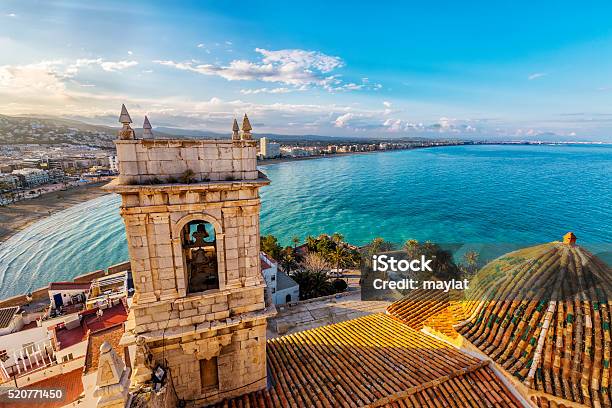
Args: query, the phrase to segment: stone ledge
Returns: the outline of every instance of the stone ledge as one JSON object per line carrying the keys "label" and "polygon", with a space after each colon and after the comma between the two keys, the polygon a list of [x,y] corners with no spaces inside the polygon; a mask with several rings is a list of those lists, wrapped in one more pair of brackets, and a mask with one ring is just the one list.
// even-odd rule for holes
{"label": "stone ledge", "polygon": [[145,191],[162,192],[166,193],[171,192],[194,191],[223,190],[238,190],[248,188],[265,186],[270,184],[270,180],[259,171],[259,178],[251,180],[215,181],[201,182],[186,184],[181,183],[163,184],[136,184],[132,185],[124,184],[120,184],[117,178],[100,188],[104,190],[117,193],[139,193]]}
{"label": "stone ledge", "polygon": [[217,330],[234,327],[246,322],[262,319],[267,319],[276,315],[276,309],[273,304],[259,311],[246,313],[237,316],[219,320],[208,321],[201,324],[186,326],[178,326],[162,330],[156,330],[137,334],[125,332],[119,344],[124,345],[134,344],[137,337],[143,337],[148,342],[156,341],[166,339],[166,340],[195,334],[205,332],[212,330]]}

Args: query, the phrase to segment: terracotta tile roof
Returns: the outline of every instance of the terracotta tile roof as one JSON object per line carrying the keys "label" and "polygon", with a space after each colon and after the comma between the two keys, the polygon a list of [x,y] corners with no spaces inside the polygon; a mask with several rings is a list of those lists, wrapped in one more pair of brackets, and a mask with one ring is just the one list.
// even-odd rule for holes
{"label": "terracotta tile roof", "polygon": [[84,372],[86,374],[93,370],[97,370],[101,343],[106,341],[109,342],[118,355],[123,358],[124,354],[124,348],[118,344],[124,332],[123,324],[117,324],[117,325],[101,330],[95,333],[90,334],[88,341]]}
{"label": "terracotta tile roof", "polygon": [[387,307],[387,313],[403,322],[414,329],[419,330],[426,326],[432,328],[449,336],[454,337],[459,334],[453,329],[453,324],[457,322],[455,318],[457,313],[454,312],[456,308],[454,298],[450,293],[442,290],[419,290],[411,290],[406,297],[393,303]]}
{"label": "terracotta tile roof", "polygon": [[0,309],[0,328],[4,328],[8,327],[17,311],[19,310],[19,306],[14,306],[12,307],[8,307]]}
{"label": "terracotta tile roof", "polygon": [[63,407],[79,399],[84,390],[82,382],[82,369],[79,368],[70,372],[57,375],[29,385],[21,389],[61,389],[65,391],[65,397],[63,400],[54,402],[44,401],[35,401],[19,404],[0,402],[0,408],[6,408],[20,406],[31,408],[58,408]]}
{"label": "terracotta tile roof", "polygon": [[268,340],[267,349],[270,388],[266,390],[259,391],[219,403],[216,407],[328,407],[373,406],[395,407],[406,406],[459,406],[466,407],[489,406],[520,407],[520,405],[508,389],[504,387],[487,364],[467,355],[438,340],[417,331],[384,314],[373,314],[364,317]]}

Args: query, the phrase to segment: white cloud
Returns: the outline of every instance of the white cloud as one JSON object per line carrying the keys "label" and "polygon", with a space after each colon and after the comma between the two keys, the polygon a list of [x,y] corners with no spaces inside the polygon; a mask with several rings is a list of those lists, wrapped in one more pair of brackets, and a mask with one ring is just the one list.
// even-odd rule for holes
{"label": "white cloud", "polygon": [[528,76],[528,80],[534,80],[543,77],[547,75],[547,73],[537,72],[539,73],[534,73]]}
{"label": "white cloud", "polygon": [[240,89],[240,93],[244,95],[253,95],[265,93],[272,94],[280,94],[289,93],[300,90],[299,88],[289,88],[285,87],[273,88],[269,88],[263,87],[265,88],[249,89]]}
{"label": "white cloud", "polygon": [[128,50],[127,53],[129,55],[133,55],[133,52],[130,50]]}
{"label": "white cloud", "polygon": [[244,60],[233,60],[226,66],[210,64],[197,64],[193,62],[155,61],[154,62],[179,69],[206,75],[216,75],[230,81],[239,80],[256,80],[266,82],[276,82],[294,86],[313,85],[323,85],[329,82],[329,78],[325,74],[344,65],[340,58],[326,55],[318,52],[299,50],[287,50],[271,51],[257,48],[256,50],[261,56],[260,60],[255,62]]}
{"label": "white cloud", "polygon": [[356,117],[354,113],[349,112],[339,116],[335,119],[334,124],[335,127],[342,128],[348,127],[351,121]]}
{"label": "white cloud", "polygon": [[388,101],[383,101],[383,105],[387,108],[390,108],[392,105],[392,103]]}
{"label": "white cloud", "polygon": [[199,43],[198,45],[197,43],[197,48],[204,48],[205,45],[203,43]]}
{"label": "white cloud", "polygon": [[155,63],[181,70],[193,72],[205,75],[215,75],[230,81],[258,81],[272,83],[278,83],[297,88],[307,87],[311,88],[318,87],[333,92],[366,89],[380,89],[380,84],[370,84],[365,77],[361,83],[345,82],[331,72],[344,66],[343,60],[339,57],[327,55],[320,52],[296,49],[270,50],[256,48],[255,50],[260,56],[257,61],[252,61],[241,59],[230,61],[227,65],[215,64],[201,64],[194,61],[178,62],[170,60],[156,60]]}
{"label": "white cloud", "polygon": [[9,13],[5,15],[8,17],[14,18],[18,16],[14,13]]}
{"label": "white cloud", "polygon": [[138,61],[130,61],[124,60],[122,61],[104,61],[100,63],[101,68],[106,71],[111,72],[119,71],[128,68],[138,65]]}

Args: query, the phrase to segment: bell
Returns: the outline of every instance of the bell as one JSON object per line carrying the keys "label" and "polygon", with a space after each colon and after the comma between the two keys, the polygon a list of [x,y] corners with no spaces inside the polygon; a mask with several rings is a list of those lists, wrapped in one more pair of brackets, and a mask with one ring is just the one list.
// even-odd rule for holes
{"label": "bell", "polygon": [[204,239],[209,237],[209,235],[206,230],[205,225],[206,224],[200,223],[202,224],[198,224],[196,228],[196,232],[193,233],[193,237],[195,241],[194,244],[196,246],[203,246],[207,244],[204,240]]}

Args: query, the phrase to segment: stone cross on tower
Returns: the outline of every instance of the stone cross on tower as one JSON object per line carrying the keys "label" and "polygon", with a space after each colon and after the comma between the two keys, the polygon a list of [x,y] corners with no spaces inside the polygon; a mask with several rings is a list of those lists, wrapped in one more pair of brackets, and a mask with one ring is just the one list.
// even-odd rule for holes
{"label": "stone cross on tower", "polygon": [[[264,295],[265,281],[262,276],[259,255],[259,216],[260,206],[259,189],[270,181],[256,169],[256,141],[250,139],[251,126],[245,114],[242,128],[243,138],[236,138],[237,122],[232,125],[232,137],[223,140],[141,139],[115,140],[120,175],[104,188],[122,195],[121,212],[125,225],[135,290],[127,331],[121,343],[134,346],[138,337],[142,343],[135,350],[150,350],[151,368],[159,365],[168,368],[178,397],[202,405],[263,388],[266,384],[266,319],[275,313],[274,307]],[[133,379],[137,385],[146,375],[145,358],[136,357],[138,374]]]}

